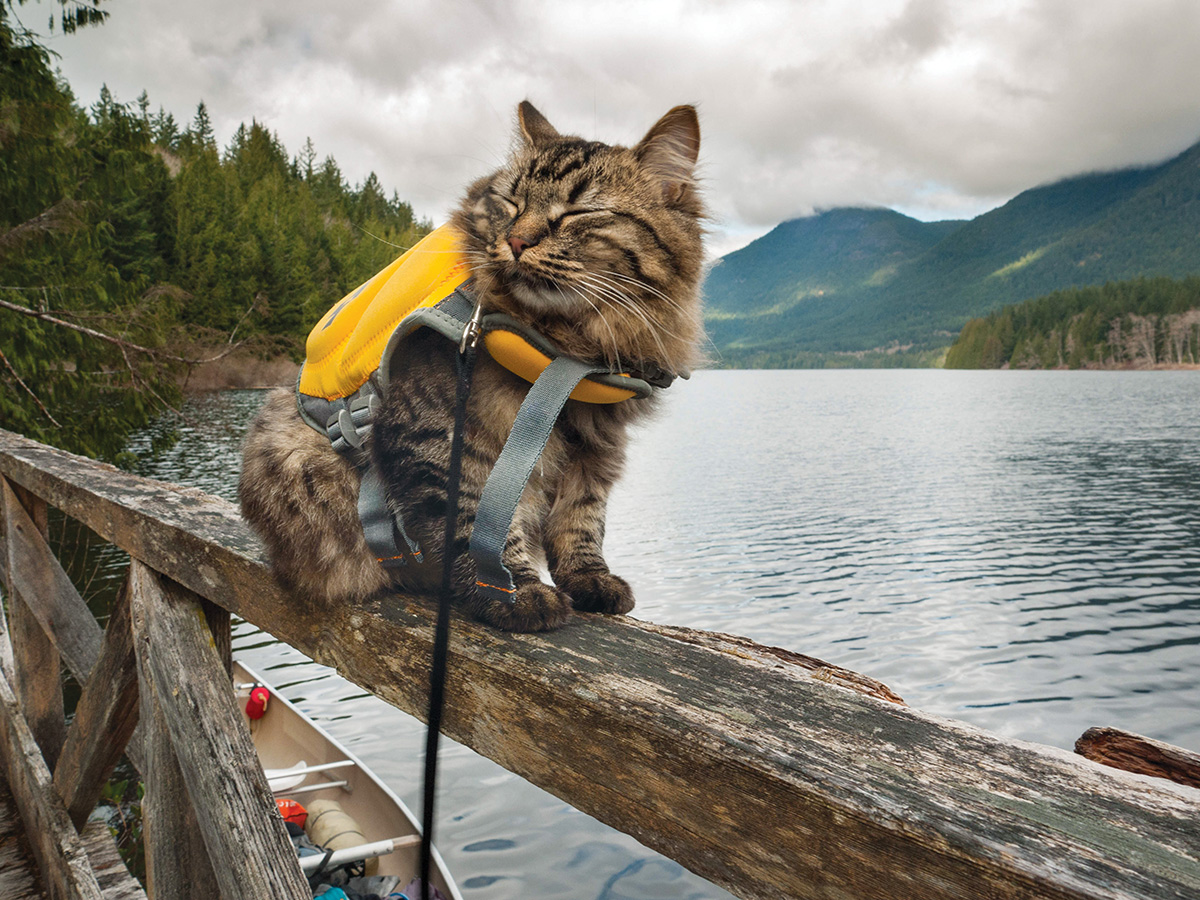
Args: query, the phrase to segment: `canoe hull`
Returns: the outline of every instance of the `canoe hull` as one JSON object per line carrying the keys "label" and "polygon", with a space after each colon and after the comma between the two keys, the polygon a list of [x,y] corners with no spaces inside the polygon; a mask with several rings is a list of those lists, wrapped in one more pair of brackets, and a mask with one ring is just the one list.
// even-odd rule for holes
{"label": "canoe hull", "polygon": [[[249,722],[251,734],[264,770],[289,769],[301,761],[310,767],[349,760],[351,765],[308,774],[298,786],[275,792],[278,799],[292,798],[305,806],[317,799],[334,799],[354,819],[368,842],[407,836],[411,840],[392,853],[378,858],[378,874],[399,876],[402,887],[418,874],[420,827],[408,807],[355,756],[287,700],[271,689],[271,697],[264,716]],[[269,685],[250,667],[235,660],[233,675],[240,705],[244,706],[252,684]],[[451,900],[463,899],[435,848],[433,863],[433,883]],[[334,785],[314,790],[304,790],[319,785]]]}

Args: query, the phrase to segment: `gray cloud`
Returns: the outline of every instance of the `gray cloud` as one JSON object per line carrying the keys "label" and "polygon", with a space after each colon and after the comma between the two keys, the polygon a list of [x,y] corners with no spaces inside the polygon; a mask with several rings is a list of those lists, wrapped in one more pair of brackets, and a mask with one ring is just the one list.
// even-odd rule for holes
{"label": "gray cloud", "polygon": [[[53,41],[63,70],[85,103],[106,83],[124,101],[147,89],[153,102],[188,120],[203,97],[222,141],[252,116],[275,130],[294,153],[310,135],[320,154],[333,153],[353,182],[374,170],[423,214],[441,220],[465,183],[499,162],[510,143],[514,104],[528,96],[562,129],[609,141],[634,142],[668,108],[683,101],[699,104],[703,126],[702,173],[715,218],[714,249],[728,249],[788,217],[835,205],[885,204],[925,218],[974,215],[1033,185],[1078,172],[1157,161],[1200,139],[1200,5],[1191,0],[972,0],[880,0],[603,2],[527,0],[519,5],[462,0],[402,4],[375,0],[339,5],[309,0],[270,4],[220,0],[184,5],[127,0],[112,4],[109,25]],[[46,10],[20,8],[31,25]]]}

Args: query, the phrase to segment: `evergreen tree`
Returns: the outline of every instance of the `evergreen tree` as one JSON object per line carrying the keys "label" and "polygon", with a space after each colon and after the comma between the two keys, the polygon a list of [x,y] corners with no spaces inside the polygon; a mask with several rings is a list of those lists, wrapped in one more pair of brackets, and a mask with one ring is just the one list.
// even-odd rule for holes
{"label": "evergreen tree", "polygon": [[1037,299],[1004,308],[988,316],[967,322],[944,362],[947,368],[1000,368],[1005,366],[1029,368],[1141,366],[1195,364],[1200,357],[1200,277],[1177,280],[1158,278],[1113,282],[1100,286],[1058,291]]}
{"label": "evergreen tree", "polygon": [[159,111],[152,120],[152,134],[154,143],[161,148],[168,150],[177,149],[180,136],[179,129],[173,114],[167,113],[160,107]]}
{"label": "evergreen tree", "polygon": [[375,173],[353,190],[330,155],[318,167],[311,139],[293,161],[277,137],[256,120],[239,127],[222,155],[218,151],[208,107],[201,101],[191,124],[181,135],[174,116],[160,107],[153,116],[145,90],[132,105],[121,102],[106,85],[88,109],[80,109],[49,69],[49,53],[28,32],[9,25],[10,1],[0,0],[0,111],[19,127],[0,130],[0,426],[91,455],[114,457],[131,428],[137,428],[178,396],[177,379],[189,362],[246,337],[261,352],[300,356],[307,331],[329,305],[383,266],[430,229],[394,191],[389,198]]}
{"label": "evergreen tree", "polygon": [[201,100],[198,105],[195,117],[188,133],[196,151],[201,152],[216,147],[215,136],[205,102]]}
{"label": "evergreen tree", "polygon": [[306,182],[310,182],[313,177],[313,164],[316,158],[316,152],[311,137],[307,137],[304,145],[297,158],[297,166],[299,177],[303,178]]}
{"label": "evergreen tree", "polygon": [[[92,110],[94,120],[76,108],[49,68],[49,54],[30,33],[13,30],[5,6],[0,8],[0,107],[21,127],[0,130],[4,164],[0,169],[0,371],[0,425],[71,449],[109,457],[118,451],[129,429],[142,424],[174,391],[173,383],[153,352],[167,341],[162,311],[144,302],[155,252],[153,198],[143,191],[147,182],[163,183],[161,164],[148,153],[143,123],[118,104],[106,87]],[[71,16],[75,28],[88,22]]]}

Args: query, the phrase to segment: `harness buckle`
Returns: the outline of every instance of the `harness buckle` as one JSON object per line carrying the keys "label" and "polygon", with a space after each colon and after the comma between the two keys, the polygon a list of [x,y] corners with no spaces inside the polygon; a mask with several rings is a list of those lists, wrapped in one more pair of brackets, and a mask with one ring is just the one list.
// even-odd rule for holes
{"label": "harness buckle", "polygon": [[482,331],[481,324],[483,313],[481,303],[477,302],[471,317],[464,328],[459,347],[460,354],[465,354],[468,348],[475,349]]}

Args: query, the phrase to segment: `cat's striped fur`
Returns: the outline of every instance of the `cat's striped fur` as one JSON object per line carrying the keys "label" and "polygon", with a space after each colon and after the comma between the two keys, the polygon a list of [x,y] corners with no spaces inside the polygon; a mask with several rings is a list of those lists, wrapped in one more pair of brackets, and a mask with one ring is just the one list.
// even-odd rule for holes
{"label": "cat's striped fur", "polygon": [[[702,332],[698,294],[702,268],[702,207],[692,175],[699,146],[699,126],[692,107],[674,107],[631,149],[561,135],[527,101],[518,108],[519,141],[505,166],[472,185],[452,221],[467,237],[464,249],[484,310],[505,312],[534,327],[572,356],[630,370],[657,368],[676,374],[692,368]],[[292,590],[331,601],[360,600],[393,587],[406,591],[432,591],[441,569],[445,489],[455,393],[454,344],[425,329],[406,342],[403,368],[394,374],[371,437],[371,451],[387,485],[388,499],[425,552],[425,565],[394,570],[392,578],[370,557],[356,514],[357,472],[299,418],[292,392],[274,393],[248,433],[240,492],[244,514],[262,536],[279,579]],[[632,399],[608,406],[569,401],[519,504],[504,556],[518,589],[512,605],[480,598],[467,548],[479,495],[506,438],[528,385],[480,352],[468,407],[460,514],[453,548],[456,598],[478,618],[503,628],[521,631],[552,629],[567,622],[571,608],[623,614],[635,604],[629,585],[610,572],[601,552],[607,499],[624,463],[627,425],[651,411],[653,400]],[[540,582],[537,569],[546,562],[555,586]]]}

